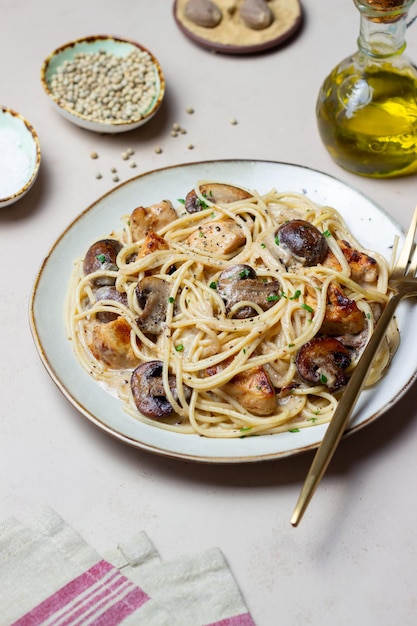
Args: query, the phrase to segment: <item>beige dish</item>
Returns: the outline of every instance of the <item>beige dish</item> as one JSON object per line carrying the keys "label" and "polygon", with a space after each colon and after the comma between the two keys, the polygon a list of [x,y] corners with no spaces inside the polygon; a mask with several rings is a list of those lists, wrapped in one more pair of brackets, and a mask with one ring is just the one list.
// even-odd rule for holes
{"label": "beige dish", "polygon": [[246,26],[241,17],[239,11],[240,0],[215,0],[215,3],[222,13],[222,19],[218,25],[212,28],[201,27],[192,22],[185,14],[185,6],[188,0],[176,0],[174,4],[174,16],[178,26],[184,34],[196,43],[217,52],[232,54],[245,54],[269,50],[285,42],[298,31],[302,24],[303,18],[302,8],[299,0],[269,0],[268,5],[273,14],[274,19],[270,26],[261,30],[255,30]]}

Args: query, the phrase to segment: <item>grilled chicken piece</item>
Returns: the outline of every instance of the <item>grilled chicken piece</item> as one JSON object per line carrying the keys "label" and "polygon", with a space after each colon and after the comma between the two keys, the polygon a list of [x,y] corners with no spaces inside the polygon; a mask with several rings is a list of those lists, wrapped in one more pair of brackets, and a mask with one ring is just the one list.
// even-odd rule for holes
{"label": "grilled chicken piece", "polygon": [[145,237],[148,231],[152,230],[156,231],[162,228],[176,219],[178,216],[171,203],[169,200],[164,200],[159,203],[146,207],[140,206],[134,209],[130,217],[130,225],[133,241],[139,241]]}
{"label": "grilled chicken piece", "polygon": [[146,235],[145,239],[137,255],[136,259],[142,258],[159,250],[168,250],[169,246],[168,242],[161,236],[156,233],[152,230],[149,230]]}
{"label": "grilled chicken piece", "polygon": [[363,313],[358,307],[356,302],[346,297],[339,285],[333,283],[329,285],[328,294],[328,302],[324,319],[320,331],[323,334],[335,336],[347,334],[356,334],[361,332],[365,326],[365,322]]}
{"label": "grilled chicken piece", "polygon": [[[345,296],[341,287],[336,283],[330,283],[327,294],[328,300],[324,319],[319,333],[333,336],[350,335],[354,335],[361,332],[364,328],[365,324],[364,316],[354,301]],[[311,290],[310,295],[306,295],[305,303],[315,310],[316,305],[316,296]]]}
{"label": "grilled chicken piece", "polygon": [[[372,283],[376,282],[378,275],[378,266],[376,260],[370,256],[353,248],[347,241],[339,240],[338,243],[350,267],[352,280],[359,283]],[[329,251],[329,253],[323,263],[326,266],[338,270],[342,269],[340,265],[333,253]]]}
{"label": "grilled chicken piece", "polygon": [[[266,416],[272,414],[276,409],[276,404],[275,391],[268,375],[262,366],[257,366],[237,374],[227,383],[221,387],[225,392],[237,401],[246,409],[255,415],[262,416]],[[220,372],[226,366],[231,362],[229,360],[205,370],[209,376]]]}
{"label": "grilled chicken piece", "polygon": [[276,408],[275,391],[271,384],[268,376],[261,365],[246,371],[238,374],[225,386],[225,391],[228,393],[250,412],[259,416],[264,416],[272,414]]}
{"label": "grilled chicken piece", "polygon": [[134,367],[138,364],[138,360],[132,349],[130,337],[130,326],[126,320],[121,316],[116,319],[104,324],[99,322],[93,326],[91,343],[89,345],[90,350],[96,359],[113,369],[121,369]]}
{"label": "grilled chicken piece", "polygon": [[228,254],[236,250],[245,243],[246,239],[240,226],[232,219],[224,219],[222,220],[209,222],[201,226],[188,237],[187,241],[188,245],[201,251],[209,253]]}

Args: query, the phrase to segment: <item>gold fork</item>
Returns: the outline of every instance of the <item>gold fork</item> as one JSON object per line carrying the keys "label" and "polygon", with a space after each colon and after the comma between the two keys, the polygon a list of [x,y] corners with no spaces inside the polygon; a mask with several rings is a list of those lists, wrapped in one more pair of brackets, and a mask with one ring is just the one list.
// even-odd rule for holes
{"label": "gold fork", "polygon": [[390,277],[389,283],[392,293],[369,341],[355,368],[319,446],[306,478],[291,519],[291,525],[297,526],[303,515],[315,491],[327,468],[341,438],[363,387],[374,357],[384,337],[390,322],[400,301],[408,297],[417,296],[417,248],[414,241],[417,228],[417,205],[400,255]]}

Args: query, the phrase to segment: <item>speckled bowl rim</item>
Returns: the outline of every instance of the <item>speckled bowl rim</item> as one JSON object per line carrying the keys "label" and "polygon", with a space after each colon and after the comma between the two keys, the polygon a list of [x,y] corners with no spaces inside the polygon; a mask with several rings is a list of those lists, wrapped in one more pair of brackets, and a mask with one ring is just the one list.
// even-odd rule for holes
{"label": "speckled bowl rim", "polygon": [[257,44],[243,45],[227,44],[208,40],[193,32],[179,19],[177,11],[178,0],[174,0],[173,9],[173,13],[174,19],[179,29],[192,41],[201,47],[206,48],[213,52],[217,52],[225,54],[235,55],[254,54],[268,51],[276,48],[288,41],[300,30],[304,22],[304,12],[300,0],[295,0],[299,8],[299,16],[289,28],[279,35],[261,43]]}
{"label": "speckled bowl rim", "polygon": [[[44,61],[41,68],[41,83],[46,93],[60,110],[65,112],[69,118],[75,118],[90,124],[103,127],[103,133],[105,128],[132,128],[143,124],[154,116],[160,107],[165,93],[165,78],[160,63],[152,52],[147,48],[141,44],[133,40],[112,35],[100,34],[102,35],[91,35],[75,39],[60,46],[48,55]],[[100,41],[111,41],[117,43],[130,45],[149,54],[156,69],[159,79],[159,93],[151,109],[144,115],[139,118],[133,118],[129,120],[117,120],[113,121],[103,120],[95,120],[85,115],[79,113],[61,104],[53,95],[48,84],[47,74],[51,61],[57,56],[70,48],[74,48],[78,45],[85,44],[93,44]]]}
{"label": "speckled bowl rim", "polygon": [[0,197],[0,208],[5,207],[17,201],[27,193],[34,183],[37,177],[39,171],[41,160],[41,150],[38,136],[34,128],[25,117],[11,108],[0,105],[0,116],[9,115],[20,120],[23,124],[31,136],[34,142],[36,151],[36,157],[34,167],[33,165],[31,176],[23,186],[15,193],[5,197]]}

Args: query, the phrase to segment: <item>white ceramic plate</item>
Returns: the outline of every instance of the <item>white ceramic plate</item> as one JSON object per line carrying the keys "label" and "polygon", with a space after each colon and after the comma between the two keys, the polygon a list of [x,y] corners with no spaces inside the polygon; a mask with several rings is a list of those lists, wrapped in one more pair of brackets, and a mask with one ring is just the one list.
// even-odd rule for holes
{"label": "white ceramic plate", "polygon": [[[204,179],[240,185],[264,193],[274,187],[281,191],[295,191],[304,193],[318,203],[332,205],[342,213],[352,231],[366,248],[377,251],[389,258],[395,234],[403,238],[402,229],[387,213],[358,191],[330,176],[304,167],[274,162],[242,160],[227,160],[182,165],[149,172],[120,185],[84,211],[64,232],[47,255],[38,275],[32,293],[30,317],[33,336],[43,363],[60,390],[75,407],[96,426],[120,440],[133,446],[166,456],[202,462],[231,463],[274,459],[317,447],[323,436],[326,426],[313,426],[296,433],[286,433],[231,440],[219,440],[168,432],[139,422],[125,413],[120,402],[100,387],[81,367],[76,360],[64,329],[64,303],[73,260],[83,255],[93,241],[119,227],[118,215],[131,212],[138,204],[148,205],[168,197],[174,202],[192,188],[198,180]],[[417,351],[409,349],[417,333],[417,308],[406,302],[398,310],[397,319],[401,334],[401,345],[385,377],[374,389],[363,392],[349,426],[351,432],[376,419],[402,396],[416,377]]]}

